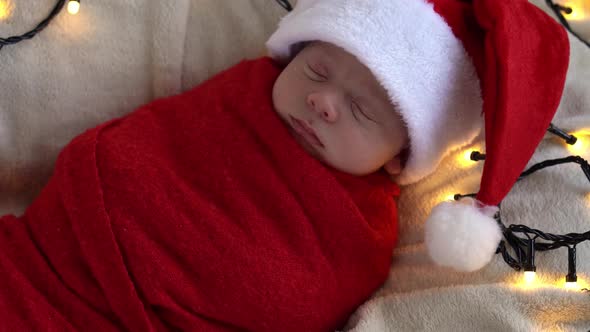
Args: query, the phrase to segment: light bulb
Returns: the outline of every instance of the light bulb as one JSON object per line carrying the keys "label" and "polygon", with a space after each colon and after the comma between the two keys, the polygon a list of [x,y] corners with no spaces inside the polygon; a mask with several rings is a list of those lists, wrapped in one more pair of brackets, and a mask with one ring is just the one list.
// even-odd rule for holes
{"label": "light bulb", "polygon": [[571,290],[578,290],[579,288],[578,283],[574,281],[575,282],[566,282],[565,284],[565,288]]}
{"label": "light bulb", "polygon": [[80,8],[80,4],[79,0],[69,0],[68,4],[67,9],[70,14],[74,15],[78,13]]}
{"label": "light bulb", "polygon": [[11,0],[0,0],[0,20],[6,19],[7,18],[11,16],[12,9],[12,5],[10,1]]}
{"label": "light bulb", "polygon": [[524,279],[526,284],[531,284],[535,281],[536,277],[536,272],[534,271],[525,271],[524,274]]}
{"label": "light bulb", "polygon": [[565,7],[568,7],[572,9],[572,11],[570,14],[564,13],[563,14],[566,19],[569,20],[579,21],[584,20],[590,15],[590,6],[583,0],[569,0],[561,4]]}
{"label": "light bulb", "polygon": [[[477,165],[479,160],[476,160],[472,159],[472,154],[475,152],[480,154],[477,155],[480,156],[485,156],[480,153],[476,150],[478,147],[473,147],[471,148],[463,151],[458,154],[456,158],[458,164],[463,168],[468,168]],[[484,159],[479,159],[482,160]]]}
{"label": "light bulb", "polygon": [[472,150],[466,150],[463,155],[463,158],[468,162],[472,161],[471,158]]}
{"label": "light bulb", "polygon": [[536,273],[535,274],[536,269],[535,264],[535,238],[529,238],[527,248],[527,261],[524,267],[524,279],[526,284],[530,285],[535,281]]}
{"label": "light bulb", "polygon": [[455,197],[457,194],[446,193],[439,195],[440,198],[440,202],[453,202],[455,201]]}
{"label": "light bulb", "polygon": [[581,133],[574,133],[574,136],[576,136],[577,140],[575,144],[571,145],[567,145],[568,150],[574,154],[578,155],[583,156],[589,152],[590,150],[588,133],[584,132],[579,132]]}

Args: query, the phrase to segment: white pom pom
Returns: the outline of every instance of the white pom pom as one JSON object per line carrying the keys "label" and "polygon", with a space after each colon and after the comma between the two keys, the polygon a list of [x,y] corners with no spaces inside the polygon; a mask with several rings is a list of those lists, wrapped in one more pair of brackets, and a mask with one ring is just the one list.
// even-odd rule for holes
{"label": "white pom pom", "polygon": [[425,225],[425,241],[429,255],[439,265],[451,267],[457,270],[469,272],[480,269],[490,262],[502,237],[502,231],[493,216],[498,207],[478,207],[478,201],[468,198],[457,202],[444,202],[434,207]]}

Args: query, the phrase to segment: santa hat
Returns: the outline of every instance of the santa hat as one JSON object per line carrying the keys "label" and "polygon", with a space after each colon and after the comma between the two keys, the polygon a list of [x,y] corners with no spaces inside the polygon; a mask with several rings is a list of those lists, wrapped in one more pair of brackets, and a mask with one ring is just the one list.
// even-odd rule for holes
{"label": "santa hat", "polygon": [[413,183],[432,173],[445,155],[473,140],[481,130],[483,112],[485,127],[486,158],[479,193],[474,201],[446,202],[434,208],[426,224],[425,240],[430,255],[437,263],[466,271],[478,270],[490,261],[503,234],[493,217],[497,205],[506,196],[531,157],[547,129],[561,98],[569,57],[569,45],[565,30],[542,11],[525,0],[298,0],[294,10],[282,19],[277,30],[267,42],[270,55],[276,59],[288,61],[300,47],[302,42],[320,40],[334,44],[354,55],[370,70],[383,86],[407,125],[410,139],[409,156],[402,172],[396,180],[401,184]]}

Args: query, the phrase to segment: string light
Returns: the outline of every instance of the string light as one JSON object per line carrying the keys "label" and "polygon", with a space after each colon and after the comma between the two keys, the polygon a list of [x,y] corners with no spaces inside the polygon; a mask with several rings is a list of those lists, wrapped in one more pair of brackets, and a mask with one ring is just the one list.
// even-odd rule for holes
{"label": "string light", "polygon": [[524,273],[524,281],[526,285],[530,285],[536,281],[536,271],[529,271],[525,270]]}
{"label": "string light", "polygon": [[473,161],[480,161],[485,160],[486,155],[481,153],[478,151],[472,151],[470,154],[470,159]]}
{"label": "string light", "polygon": [[78,13],[80,8],[80,0],[69,0],[67,8],[67,10],[70,14],[74,15]]}
{"label": "string light", "polygon": [[471,158],[472,151],[468,150],[466,150],[463,155],[463,160],[470,161],[474,161]]}
{"label": "string light", "polygon": [[568,246],[568,273],[565,278],[566,282],[565,286],[568,288],[573,289],[577,288],[576,262],[576,249],[575,245],[571,247]]}
{"label": "string light", "polygon": [[576,21],[583,20],[587,18],[587,14],[586,9],[590,10],[590,5],[581,0],[574,1],[570,0],[565,2],[561,7],[564,7],[563,13],[564,11],[565,17],[569,20]]}
{"label": "string light", "polygon": [[590,140],[589,135],[590,137],[590,131],[586,130],[581,130],[583,131],[578,131],[571,134],[577,137],[577,141],[572,145],[567,145],[568,150],[572,153],[575,154],[579,155],[583,155],[589,152],[590,152],[590,143],[589,145]]}
{"label": "string light", "polygon": [[565,140],[566,143],[570,145],[574,145],[577,141],[577,137],[571,134],[566,133],[566,132],[555,126],[551,123],[548,129],[549,132]]}
{"label": "string light", "polygon": [[[524,270],[523,281],[523,287],[529,288],[537,284],[536,279],[535,251],[544,251],[556,249],[564,246],[568,247],[568,272],[565,278],[565,288],[579,290],[579,281],[576,274],[576,254],[575,247],[579,242],[590,241],[590,231],[581,234],[575,233],[571,233],[563,235],[557,235],[543,232],[539,230],[530,228],[524,225],[518,225],[512,224],[507,227],[503,225],[501,214],[501,209],[499,209],[497,214],[494,216],[502,230],[504,238],[499,244],[496,253],[500,253],[507,264],[517,271]],[[584,159],[579,156],[570,156],[568,157],[543,161],[532,166],[528,169],[521,173],[517,181],[521,180],[533,173],[545,168],[562,164],[571,163],[578,163],[590,183],[590,164]],[[459,200],[464,197],[476,197],[476,193],[463,195],[459,194],[454,195],[455,200]],[[507,245],[511,247],[515,257],[511,256],[507,249]],[[526,238],[518,237],[517,233],[525,234]],[[541,243],[535,240],[540,237]]]}
{"label": "string light", "polygon": [[555,14],[562,25],[573,35],[577,38],[583,43],[590,48],[590,43],[580,36],[579,34],[572,30],[567,20],[563,15],[572,15],[568,17],[577,19],[579,15],[584,15],[579,13],[582,13],[581,7],[573,8],[569,6],[565,6],[556,4],[551,0],[546,0],[546,3],[549,7]]}
{"label": "string light", "polygon": [[582,279],[579,276],[576,283],[566,283],[568,282],[563,283],[564,279],[559,280],[556,284],[560,287],[564,288],[568,290],[579,291],[583,291],[585,290],[590,291],[590,285],[587,281]]}
{"label": "string light", "polygon": [[[13,36],[6,38],[0,38],[0,50],[5,46],[15,44],[24,40],[33,38],[36,34],[43,30],[51,21],[63,8],[66,0],[57,0],[56,4],[48,16],[42,21],[32,30],[25,33],[19,36]],[[79,7],[79,0],[76,0],[73,2],[77,2]],[[69,6],[72,1],[67,5]]]}
{"label": "string light", "polygon": [[536,267],[534,263],[535,251],[535,239],[530,239],[529,237],[528,241],[528,245],[527,247],[528,251],[525,260],[526,261],[524,269],[524,278],[526,283],[530,283],[534,281],[536,276]]}
{"label": "string light", "polygon": [[455,199],[454,196],[454,194],[448,194],[443,196],[445,197],[441,200],[444,201],[451,201]]}
{"label": "string light", "polygon": [[10,0],[0,0],[0,20],[3,20],[9,17],[11,17],[10,16],[12,12],[12,5]]}
{"label": "string light", "polygon": [[470,147],[470,148],[460,152],[457,154],[456,159],[457,164],[462,168],[468,168],[473,167],[477,165],[472,158],[473,149],[478,149],[479,147],[475,146],[477,147]]}
{"label": "string light", "polygon": [[565,278],[559,277],[552,273],[534,273],[536,274],[531,274],[532,278],[527,280],[524,274],[508,274],[504,281],[509,285],[521,290],[530,290],[548,288],[554,288],[571,291],[584,291],[584,289],[590,289],[590,285],[586,281],[579,277],[577,283],[566,284]]}

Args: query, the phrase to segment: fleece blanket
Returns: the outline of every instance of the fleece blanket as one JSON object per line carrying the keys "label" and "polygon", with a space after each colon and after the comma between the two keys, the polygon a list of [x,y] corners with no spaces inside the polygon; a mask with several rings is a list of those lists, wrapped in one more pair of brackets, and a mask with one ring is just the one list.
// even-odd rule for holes
{"label": "fleece blanket", "polygon": [[[264,43],[285,10],[271,0],[185,0],[163,1],[141,0],[102,0],[82,2],[78,15],[70,15],[63,9],[42,32],[33,38],[0,50],[0,175],[0,215],[8,213],[22,213],[49,179],[58,153],[75,136],[93,126],[126,113],[159,97],[181,93],[245,58],[256,58],[265,54]],[[0,36],[6,37],[25,33],[46,17],[56,4],[56,0],[0,0]]]}
{"label": "fleece blanket", "polygon": [[[133,0],[103,0],[99,1],[83,1],[80,12],[74,17],[62,11],[47,28],[34,38],[0,50],[0,215],[8,213],[22,214],[49,179],[58,153],[75,135],[106,120],[122,115],[155,98],[185,91],[243,58],[264,55],[264,43],[285,11],[272,0],[185,0],[163,1]],[[539,285],[531,290],[519,287],[521,274],[513,271],[498,257],[486,268],[474,274],[462,274],[439,268],[430,261],[423,248],[423,223],[433,205],[455,193],[475,192],[478,188],[482,164],[460,162],[465,151],[459,151],[444,160],[434,174],[420,183],[402,188],[399,200],[399,247],[394,252],[389,276],[384,286],[352,316],[347,329],[355,331],[547,331],[589,331],[588,296],[581,292],[564,291],[562,284],[567,268],[566,249],[537,254]],[[504,204],[507,223],[519,223],[557,234],[590,231],[590,189],[579,168],[570,165],[543,170],[515,187]],[[554,123],[588,140],[590,125],[590,51],[575,38],[570,38],[571,57],[566,86]],[[23,33],[42,20],[55,4],[54,0],[0,0],[0,4],[8,4],[8,14],[0,17],[0,35],[4,37]],[[588,145],[572,151],[561,141],[549,136],[541,144],[531,163],[578,153],[590,160]],[[578,246],[578,273],[582,288],[588,284],[590,247],[586,243]],[[590,33],[586,22],[570,22],[575,29],[590,40]],[[544,0],[530,1],[553,16]],[[481,142],[475,142],[470,148],[482,150]]]}
{"label": "fleece blanket", "polygon": [[10,215],[0,219],[0,323],[6,330],[124,330],[137,331],[166,330],[222,331],[237,330],[262,331],[329,331],[343,326],[349,315],[381,285],[386,278],[397,229],[394,197],[399,191],[384,172],[360,178],[332,171],[306,153],[298,144],[272,108],[272,86],[281,69],[268,57],[241,63],[182,95],[158,100],[122,118],[105,123],[75,138],[60,155],[51,181],[20,219]]}

